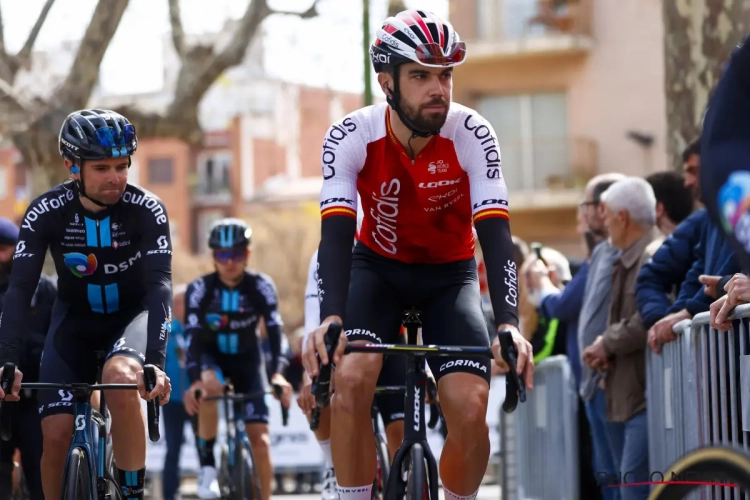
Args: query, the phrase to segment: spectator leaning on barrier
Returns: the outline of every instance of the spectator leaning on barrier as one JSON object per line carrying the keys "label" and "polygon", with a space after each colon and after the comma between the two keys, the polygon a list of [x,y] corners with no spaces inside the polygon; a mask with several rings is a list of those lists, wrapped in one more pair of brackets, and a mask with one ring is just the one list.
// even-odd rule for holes
{"label": "spectator leaning on barrier", "polygon": [[[624,178],[622,174],[603,174],[590,180],[586,188],[585,200],[581,204],[582,214],[587,226],[587,245],[593,247],[591,255],[579,320],[578,340],[579,352],[583,352],[607,327],[607,319],[612,287],[612,265],[617,257],[618,250],[609,243],[607,231],[603,219],[603,208],[600,197],[613,183]],[[582,364],[581,373],[580,395],[584,402],[586,415],[590,425],[594,452],[595,472],[609,475],[616,474],[615,461],[607,437],[607,427],[610,425],[606,418],[606,409],[603,389],[598,384],[602,376]],[[618,499],[617,490],[602,485],[600,489],[605,500]]]}
{"label": "spectator leaning on barrier", "polygon": [[[663,237],[655,230],[656,216],[656,202],[652,188],[643,178],[629,177],[612,185],[602,196],[605,207],[605,222],[612,244],[622,252],[612,268],[612,292],[607,329],[583,353],[584,362],[593,369],[606,372],[605,388],[608,421],[618,425],[610,426],[609,441],[615,456],[617,470],[630,482],[649,481],[648,454],[647,440],[645,347],[647,331],[642,324],[633,292],[639,269],[650,256],[647,249],[654,240]],[[622,500],[648,497],[649,485],[623,487],[619,490]]]}
{"label": "spectator leaning on barrier", "polygon": [[656,226],[664,236],[672,235],[677,226],[693,212],[695,205],[692,191],[686,186],[684,177],[679,173],[671,171],[664,171],[649,175],[646,179],[654,193],[656,201]]}
{"label": "spectator leaning on barrier", "polygon": [[[672,222],[679,223],[671,234],[663,230],[670,224],[661,224],[660,229],[667,237],[654,253],[652,258],[641,268],[636,284],[636,299],[644,326],[649,329],[658,321],[665,317],[676,298],[681,285],[697,257],[695,249],[699,242],[704,226],[709,223],[706,209],[700,209],[691,215],[687,210],[688,206],[686,202],[693,204],[693,198],[700,195],[695,182],[699,169],[698,140],[687,148],[683,154],[685,166],[684,188],[691,191],[681,193],[674,184],[668,189],[664,189],[665,179],[660,172],[647,178],[653,189],[657,200],[657,226],[659,219],[659,210],[660,200],[666,214],[674,214],[670,216]],[[683,221],[679,217],[687,217]]]}
{"label": "spectator leaning on barrier", "polygon": [[[703,225],[698,243],[695,247],[695,259],[680,288],[676,301],[668,310],[666,316],[655,323],[649,330],[648,341],[651,348],[657,353],[662,352],[659,346],[677,340],[672,328],[680,321],[690,319],[697,314],[708,311],[714,297],[706,294],[704,284],[701,280],[702,275],[714,276],[717,283],[722,276],[733,275],[741,270],[729,242],[725,237],[721,228],[707,221]],[[705,276],[703,282],[713,285]]]}

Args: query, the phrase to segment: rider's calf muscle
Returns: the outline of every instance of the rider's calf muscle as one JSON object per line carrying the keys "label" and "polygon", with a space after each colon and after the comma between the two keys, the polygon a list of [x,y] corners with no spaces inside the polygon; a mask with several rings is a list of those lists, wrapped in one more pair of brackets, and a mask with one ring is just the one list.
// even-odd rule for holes
{"label": "rider's calf muscle", "polygon": [[73,415],[66,414],[50,415],[43,419],[41,424],[43,436],[43,453],[41,463],[42,484],[45,498],[59,498],[63,477],[63,472],[69,447],[72,439]]}
{"label": "rider's calf muscle", "polygon": [[[145,466],[146,446],[146,435],[145,416],[142,410],[139,395],[134,391],[106,391],[105,400],[112,417],[112,428],[113,450],[118,467],[123,470],[134,471],[140,470]],[[102,375],[102,381],[106,384],[136,384],[136,374],[141,368],[139,363],[131,358],[120,356],[115,356],[106,363]]]}

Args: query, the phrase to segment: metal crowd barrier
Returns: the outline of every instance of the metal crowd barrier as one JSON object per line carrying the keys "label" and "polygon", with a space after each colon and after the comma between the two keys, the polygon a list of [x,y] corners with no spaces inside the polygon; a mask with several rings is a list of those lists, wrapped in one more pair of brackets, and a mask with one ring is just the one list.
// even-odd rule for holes
{"label": "metal crowd barrier", "polygon": [[[750,397],[746,394],[750,383],[750,341],[748,327],[750,304],[736,307],[733,316],[733,330],[719,331],[709,326],[710,313],[697,314],[692,321],[679,322],[674,329],[678,337],[676,341],[662,346],[662,355],[656,355],[648,348],[647,361],[647,384],[649,435],[649,458],[651,471],[664,471],[679,458],[694,449],[704,445],[719,444],[737,447],[748,451],[750,435]],[[732,488],[706,487],[689,498],[740,499],[741,491]]]}
{"label": "metal crowd barrier", "polygon": [[527,393],[527,402],[519,405],[513,418],[516,438],[514,443],[517,454],[517,467],[515,471],[517,480],[517,494],[507,498],[550,500],[579,500],[578,419],[578,396],[573,375],[566,356],[554,356],[544,360],[535,368],[534,390]]}

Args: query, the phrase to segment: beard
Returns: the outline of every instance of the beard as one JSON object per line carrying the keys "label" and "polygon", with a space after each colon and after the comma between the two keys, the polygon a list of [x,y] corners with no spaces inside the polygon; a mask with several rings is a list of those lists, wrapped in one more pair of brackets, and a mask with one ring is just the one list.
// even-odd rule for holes
{"label": "beard", "polygon": [[[420,106],[413,106],[409,104],[402,99],[401,106],[404,114],[414,127],[421,131],[425,132],[439,130],[445,124],[449,108],[449,103],[441,99],[435,99],[427,103]],[[445,106],[445,112],[439,112],[425,111],[424,108],[435,105],[441,105]]]}

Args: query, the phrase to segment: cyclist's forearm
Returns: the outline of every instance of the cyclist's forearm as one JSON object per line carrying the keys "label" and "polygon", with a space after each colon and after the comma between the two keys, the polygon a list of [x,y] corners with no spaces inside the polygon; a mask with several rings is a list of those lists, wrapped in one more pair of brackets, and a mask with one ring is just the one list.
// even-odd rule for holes
{"label": "cyclist's forearm", "polygon": [[279,325],[267,326],[266,329],[269,343],[270,357],[269,363],[272,373],[282,373],[282,360],[281,356],[282,338],[283,333]]}
{"label": "cyclist's forearm", "polygon": [[488,218],[476,222],[475,225],[485,259],[488,285],[495,318],[495,326],[506,325],[518,326],[518,305],[519,293],[518,270],[516,266],[509,221],[502,218]]}
{"label": "cyclist's forearm", "polygon": [[34,286],[11,286],[8,290],[3,300],[3,311],[0,315],[0,352],[2,355],[1,363],[11,362],[17,365],[20,363],[20,354],[23,344],[23,325],[28,325],[29,321],[29,313],[31,299],[35,290]]}
{"label": "cyclist's forearm", "polygon": [[321,227],[321,241],[319,247],[318,258],[319,270],[318,295],[321,299],[320,314],[321,321],[330,316],[343,316],[348,290],[352,257],[352,244],[354,240],[356,227],[356,220],[352,217],[336,215],[323,219]]}
{"label": "cyclist's forearm", "polygon": [[157,285],[152,286],[146,297],[146,301],[148,313],[148,336],[145,357],[145,363],[154,365],[161,369],[164,367],[169,331],[172,327],[169,323],[171,319],[172,300],[171,285],[168,279],[166,279]]}

